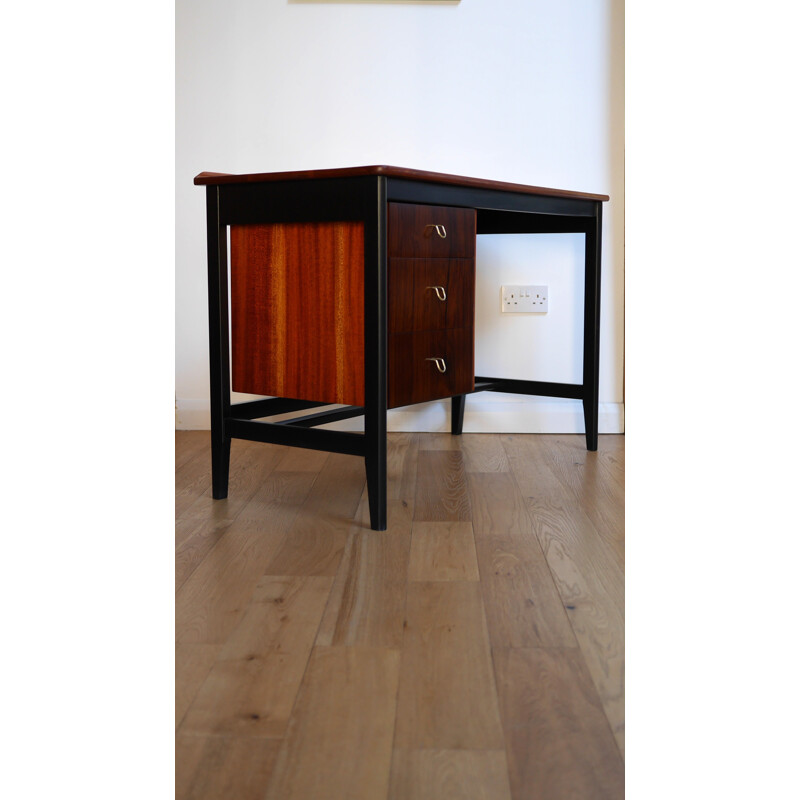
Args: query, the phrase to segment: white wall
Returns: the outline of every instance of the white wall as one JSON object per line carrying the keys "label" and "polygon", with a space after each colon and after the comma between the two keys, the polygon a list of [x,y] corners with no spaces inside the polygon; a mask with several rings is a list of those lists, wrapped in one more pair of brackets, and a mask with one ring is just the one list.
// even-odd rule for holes
{"label": "white wall", "polygon": [[[179,428],[208,428],[207,316],[204,190],[191,184],[199,171],[258,172],[384,164],[611,195],[604,209],[600,377],[600,432],[620,432],[623,424],[623,0],[463,0],[459,3],[403,2],[294,2],[290,0],[178,0],[176,7],[176,421]],[[476,314],[476,372],[499,376],[580,383],[582,315],[582,236],[550,235],[531,237],[478,237],[478,294]],[[483,393],[467,399],[464,430],[582,432],[581,402]],[[543,317],[499,315],[499,288],[502,283],[548,284],[551,311]],[[445,430],[449,403],[437,402],[390,413],[389,429]]]}

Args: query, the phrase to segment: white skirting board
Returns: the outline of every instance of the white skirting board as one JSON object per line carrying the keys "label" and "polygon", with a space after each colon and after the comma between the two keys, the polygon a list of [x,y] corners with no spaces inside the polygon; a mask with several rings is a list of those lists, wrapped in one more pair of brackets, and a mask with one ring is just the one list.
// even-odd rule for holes
{"label": "white skirting board", "polygon": [[[534,433],[579,434],[584,432],[582,403],[576,400],[549,398],[529,398],[510,394],[500,399],[482,399],[479,395],[467,396],[463,429],[465,433]],[[423,432],[450,432],[450,400],[431,402],[388,411],[387,425],[388,431]],[[211,427],[208,400],[179,400],[176,404],[176,430],[206,430]],[[600,402],[598,428],[600,434],[613,434],[624,433],[624,403]],[[363,430],[363,418],[353,418],[321,427],[336,430]],[[275,419],[285,419],[292,415],[284,415]],[[297,414],[313,413],[312,409]]]}

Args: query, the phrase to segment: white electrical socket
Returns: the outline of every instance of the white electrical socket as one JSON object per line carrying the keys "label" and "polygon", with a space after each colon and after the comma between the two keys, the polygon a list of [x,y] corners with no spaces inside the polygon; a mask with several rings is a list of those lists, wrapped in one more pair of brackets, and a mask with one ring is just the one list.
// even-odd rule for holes
{"label": "white electrical socket", "polygon": [[506,313],[548,313],[549,291],[548,286],[518,285],[513,286],[503,285],[501,289],[501,312]]}

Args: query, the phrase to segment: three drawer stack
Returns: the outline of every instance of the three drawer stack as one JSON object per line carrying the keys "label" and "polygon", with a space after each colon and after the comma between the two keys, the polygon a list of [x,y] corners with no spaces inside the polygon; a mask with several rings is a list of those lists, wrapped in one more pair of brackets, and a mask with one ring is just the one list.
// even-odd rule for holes
{"label": "three drawer stack", "polygon": [[398,203],[390,203],[388,209],[388,362],[388,407],[392,408],[471,392],[474,388],[474,315],[476,212],[472,209]]}

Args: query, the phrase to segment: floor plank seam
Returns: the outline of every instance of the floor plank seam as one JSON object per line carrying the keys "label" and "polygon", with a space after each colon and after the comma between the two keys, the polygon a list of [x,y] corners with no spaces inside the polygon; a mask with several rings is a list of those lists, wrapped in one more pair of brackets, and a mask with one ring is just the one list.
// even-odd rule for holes
{"label": "floor plank seam", "polygon": [[[411,548],[413,544],[414,526],[412,509],[409,527],[410,532],[409,541],[409,556],[406,568],[406,575],[403,605],[403,619],[401,643],[398,670],[398,678],[395,693],[395,715],[392,733],[391,752],[386,800],[390,797],[392,789],[392,776],[394,767],[395,753],[397,749],[397,733],[399,713],[399,701],[401,684],[403,673],[403,665],[407,633],[408,597],[408,589],[410,582],[408,578],[411,567]],[[415,475],[415,489],[416,487],[416,473]]]}
{"label": "floor plank seam", "polygon": [[[535,532],[534,522],[530,517],[530,511],[526,506],[525,511],[528,516],[533,536],[542,552],[549,573],[564,609],[584,666],[590,678],[598,698],[602,698],[601,688],[597,684],[588,663],[580,638],[575,630],[572,616],[567,612],[569,604],[565,603],[563,596],[559,588],[559,583],[539,537]],[[608,715],[605,703],[601,700],[600,705],[607,725],[610,730],[617,751],[624,762],[624,755],[614,730],[614,726]],[[525,496],[513,466],[513,461],[509,457],[509,462],[511,466],[511,473],[517,487],[523,497]]]}
{"label": "floor plank seam", "polygon": [[[183,440],[196,453],[175,472],[186,469],[177,536],[183,548],[176,575],[190,567],[175,592],[192,582],[180,608],[188,640],[177,648],[181,681],[175,732],[181,738],[184,784],[175,797],[216,799],[225,779],[248,790],[247,797],[272,797],[292,787],[292,797],[304,798],[331,761],[334,784],[356,790],[351,773],[349,736],[368,725],[365,675],[377,676],[380,724],[364,742],[381,742],[371,763],[368,797],[375,800],[444,796],[457,785],[458,796],[525,797],[621,797],[620,769],[624,771],[624,537],[624,520],[616,507],[624,501],[624,445],[611,444],[602,452],[582,454],[582,437],[490,435],[470,441],[441,434],[397,434],[389,484],[389,525],[386,533],[370,531],[365,475],[354,511],[348,500],[356,482],[355,464],[343,472],[297,454],[292,460],[250,449],[241,464],[236,505],[214,507],[200,469],[210,457],[210,442],[188,437]],[[319,581],[310,596],[318,625],[307,613],[292,641],[304,643],[292,664],[292,679],[278,692],[270,673],[260,673],[260,687],[274,686],[264,697],[280,697],[280,708],[242,684],[241,697],[275,711],[274,736],[262,734],[267,728],[228,729],[212,715],[199,720],[209,698],[227,715],[227,687],[220,696],[209,681],[223,652],[233,659],[234,640],[264,579]],[[368,577],[354,615],[339,608],[342,582],[361,572]],[[310,532],[308,555],[302,538],[285,557],[280,553],[295,528]],[[255,616],[249,636],[267,646],[269,633]],[[366,548],[355,564],[347,555],[356,545]],[[332,704],[326,713],[308,714],[319,702]],[[394,693],[384,676],[397,671]],[[613,455],[618,464],[604,464],[602,453]],[[271,574],[270,563],[291,573]],[[209,595],[198,593],[210,576]],[[255,770],[246,781],[240,769]]]}
{"label": "floor plank seam", "polygon": [[[485,576],[481,564],[481,559],[477,559],[481,604],[483,611],[489,645],[489,652],[492,669],[492,678],[500,723],[503,734],[503,751],[505,763],[505,771],[510,783],[510,771],[509,767],[510,757],[509,749],[511,745],[510,738],[507,734],[508,728],[502,709],[498,684],[498,669],[495,657],[495,648],[492,644],[492,638],[485,606],[483,590]],[[475,539],[474,525],[471,521],[471,528],[473,536],[473,544],[477,550],[477,544]]]}
{"label": "floor plank seam", "polygon": [[228,533],[236,519],[241,512],[240,510],[234,519],[227,525],[225,527],[222,533],[214,544],[204,556],[198,561],[187,575],[183,579],[178,585],[176,582],[175,591],[176,595],[187,582],[204,561],[210,556],[213,551]]}
{"label": "floor plank seam", "polygon": [[[176,585],[175,589],[176,595],[182,586],[186,583],[205,560],[210,556],[245,510],[248,504],[255,496],[261,487],[258,483],[247,497],[242,500],[239,510],[234,515],[230,522],[226,525],[223,532],[214,544],[204,556],[195,565],[189,573],[185,576],[180,585]],[[277,459],[275,463],[263,477],[263,482],[265,482],[275,473],[278,462]],[[209,458],[209,453],[206,451],[199,453],[197,457]],[[208,471],[210,476],[211,467],[209,459]],[[197,497],[199,498],[205,496],[205,492]],[[205,490],[210,493],[210,488]],[[210,444],[206,446],[210,448]]]}

